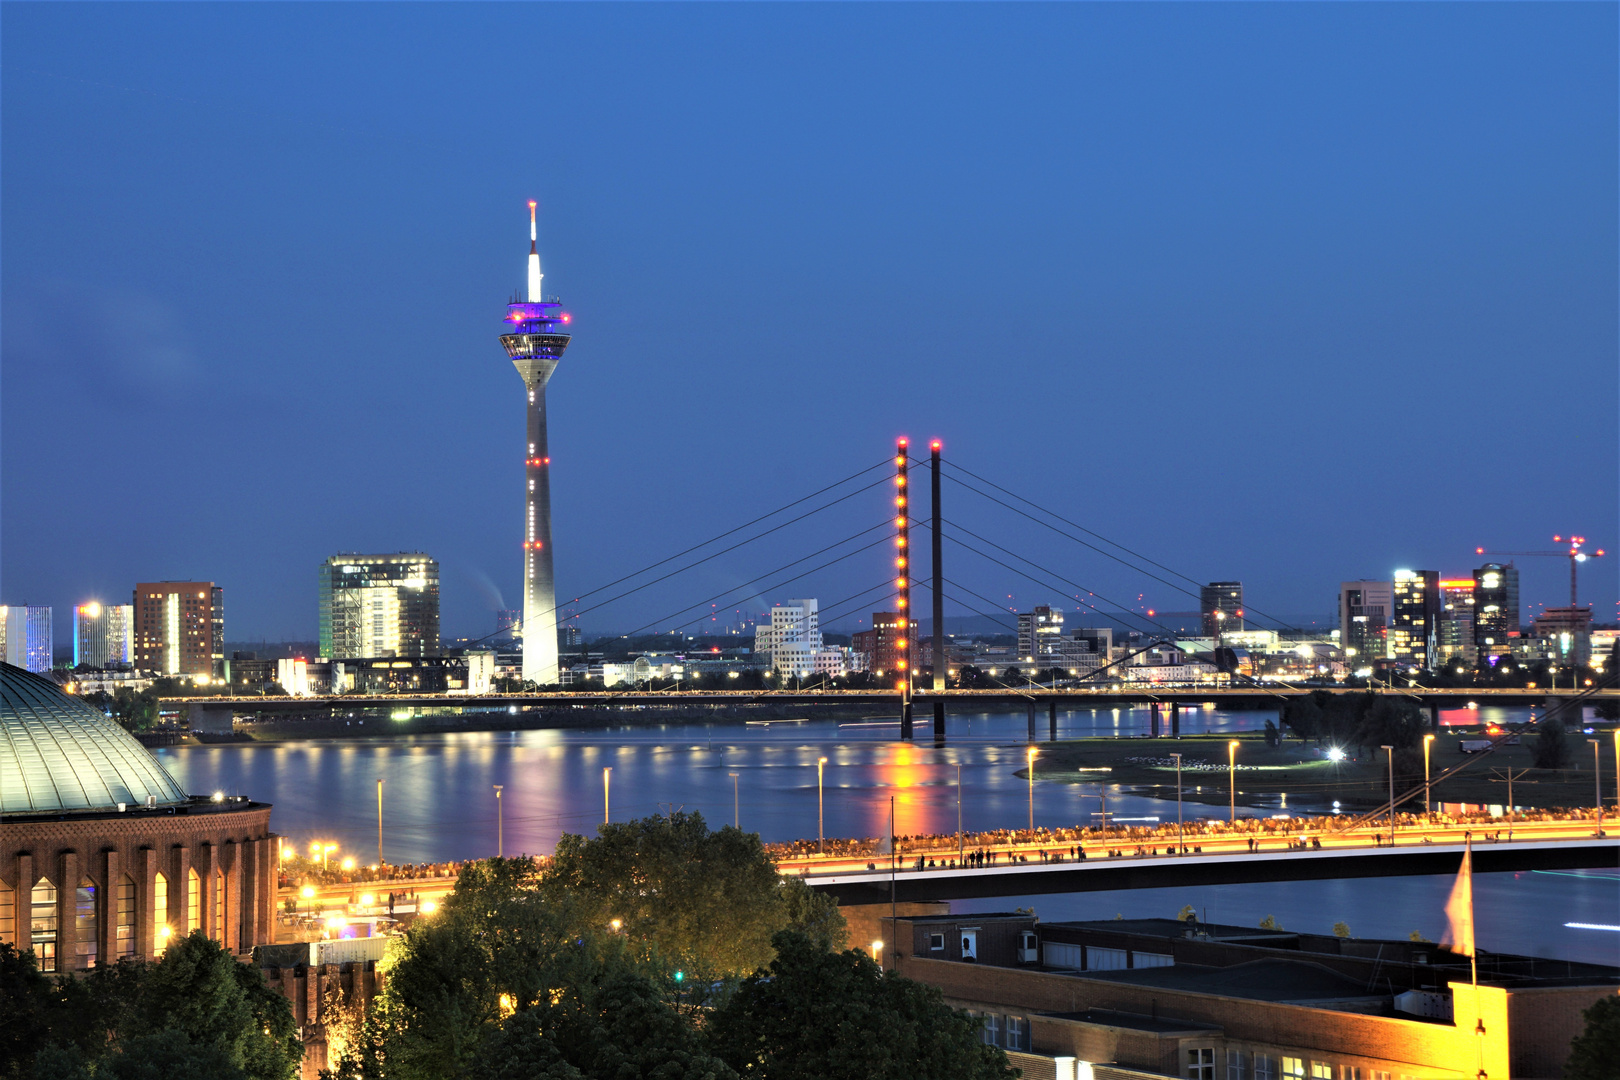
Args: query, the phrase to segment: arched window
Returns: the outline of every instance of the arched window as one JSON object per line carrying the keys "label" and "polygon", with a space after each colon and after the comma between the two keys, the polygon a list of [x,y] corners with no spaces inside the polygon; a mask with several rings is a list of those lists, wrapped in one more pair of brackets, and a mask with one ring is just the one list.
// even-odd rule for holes
{"label": "arched window", "polygon": [[197,871],[193,866],[188,872],[186,903],[186,933],[201,929],[201,880]]}
{"label": "arched window", "polygon": [[225,935],[225,880],[221,870],[216,869],[214,876],[214,900],[212,924],[209,929],[212,936],[223,942]]}
{"label": "arched window", "polygon": [[134,957],[136,949],[135,920],[136,898],[136,883],[127,875],[123,875],[117,886],[115,928],[116,937],[115,952],[116,957]]}
{"label": "arched window", "polygon": [[15,893],[4,881],[0,881],[0,942],[15,942]]}
{"label": "arched window", "polygon": [[160,872],[155,875],[154,884],[153,925],[153,956],[157,957],[163,954],[172,935],[172,928],[169,922],[169,896],[168,881],[165,875]]}
{"label": "arched window", "polygon": [[39,971],[54,972],[58,970],[56,953],[58,924],[57,889],[48,879],[42,878],[33,886],[30,897],[31,944]]}
{"label": "arched window", "polygon": [[83,878],[78,884],[75,896],[74,939],[78,969],[95,968],[98,958],[98,923],[96,906],[97,888],[89,878]]}

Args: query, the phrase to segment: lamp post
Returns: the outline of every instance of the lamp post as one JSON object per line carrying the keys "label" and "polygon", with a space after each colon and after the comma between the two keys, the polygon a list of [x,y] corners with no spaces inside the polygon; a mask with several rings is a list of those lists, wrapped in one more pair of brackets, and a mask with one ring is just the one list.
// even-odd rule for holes
{"label": "lamp post", "polygon": [[1033,795],[1034,763],[1037,752],[1033,746],[1027,749],[1027,767],[1029,798],[1028,802],[1029,808],[1029,830],[1033,833]]}
{"label": "lamp post", "polygon": [[824,767],[828,759],[820,756],[817,763],[818,779],[818,855],[824,855]]}
{"label": "lamp post", "polygon": [[1594,761],[1594,793],[1597,817],[1596,835],[1603,837],[1603,803],[1601,791],[1600,742],[1597,738],[1588,740],[1593,749]]}
{"label": "lamp post", "polygon": [[377,788],[378,834],[378,865],[380,870],[383,865],[383,844],[382,835],[383,779],[379,778],[376,782]]}
{"label": "lamp post", "polygon": [[1184,853],[1182,797],[1182,753],[1173,753],[1169,756],[1174,757],[1176,764],[1177,794],[1177,834],[1178,840],[1177,855]]}
{"label": "lamp post", "polygon": [[1435,738],[1433,733],[1425,734],[1423,739],[1424,759],[1425,791],[1425,815],[1426,819],[1432,815],[1432,792],[1430,776],[1430,763],[1431,745]]}
{"label": "lamp post", "polygon": [[738,780],[739,774],[735,772],[731,772],[728,774],[733,781],[734,797],[734,826],[740,829],[740,805],[738,793]]}
{"label": "lamp post", "polygon": [[610,778],[612,767],[604,767],[603,772],[604,802],[604,824],[610,823]]}
{"label": "lamp post", "polygon": [[1228,744],[1229,756],[1229,793],[1230,797],[1229,820],[1230,824],[1235,825],[1235,753],[1240,743],[1236,740],[1230,740]]}
{"label": "lamp post", "polygon": [[502,795],[503,785],[493,785],[497,807],[498,837],[498,857],[504,858],[503,807]]}
{"label": "lamp post", "polygon": [[1391,847],[1395,846],[1395,807],[1393,777],[1393,745],[1381,745],[1380,749],[1386,751],[1388,763],[1389,815]]}

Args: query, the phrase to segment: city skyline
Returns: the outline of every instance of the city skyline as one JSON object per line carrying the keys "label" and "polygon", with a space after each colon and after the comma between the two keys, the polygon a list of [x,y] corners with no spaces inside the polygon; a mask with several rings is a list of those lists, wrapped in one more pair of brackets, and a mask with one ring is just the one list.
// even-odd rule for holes
{"label": "city skyline", "polygon": [[[1028,11],[654,11],[656,46],[597,9],[402,16],[391,29],[407,56],[349,55],[365,27],[348,13],[7,9],[6,72],[8,179],[3,259],[6,513],[0,525],[0,600],[55,606],[58,644],[84,600],[125,603],[135,582],[199,578],[232,590],[232,639],[314,638],[308,567],[336,550],[429,550],[443,563],[445,635],[487,635],[496,610],[517,607],[510,437],[517,420],[489,335],[488,302],[512,288],[512,213],[537,195],[546,251],[591,342],[553,389],[559,595],[576,595],[880,459],[896,434],[942,438],[952,459],[1204,581],[1241,580],[1254,605],[1289,620],[1328,619],[1338,583],[1406,568],[1465,574],[1485,561],[1473,549],[1536,550],[1567,529],[1615,545],[1615,65],[1612,9],[1196,10],[1162,26],[1132,8]],[[510,43],[541,24],[579,43],[546,74],[547,138],[488,161],[458,152],[506,123],[515,77],[490,64],[463,88],[413,76],[409,63]],[[1124,600],[1144,591],[1141,580],[1047,538],[1023,538],[1036,558]],[[116,483],[94,486],[91,510],[64,509],[60,476],[104,477],[107,454],[64,433],[87,426],[122,431]],[[841,597],[881,569],[872,565],[724,605],[761,610],[790,595]],[[1524,613],[1564,603],[1564,567],[1521,561]],[[980,565],[966,583],[1026,609],[1063,600]],[[740,46],[703,76],[674,80],[667,101],[640,97],[687,52]],[[695,596],[746,585],[775,563],[769,551],[709,569]],[[1584,566],[1581,599],[1612,620],[1617,560]],[[602,625],[635,625],[694,595],[692,588],[601,615]],[[983,91],[966,99],[954,60],[969,37],[983,55]],[[85,155],[108,154],[123,183],[93,196],[73,175],[99,175]],[[988,509],[955,494],[951,518],[1007,536]],[[255,77],[234,71],[238,38],[257,33]],[[181,528],[118,530],[158,506]],[[961,155],[956,125],[982,133],[987,152]],[[1185,611],[1197,603],[1148,591],[1143,605]],[[265,137],[286,151],[263,179]],[[796,540],[793,555],[850,530]],[[893,71],[862,65],[880,47]],[[1020,61],[1036,29],[1049,41]]]}

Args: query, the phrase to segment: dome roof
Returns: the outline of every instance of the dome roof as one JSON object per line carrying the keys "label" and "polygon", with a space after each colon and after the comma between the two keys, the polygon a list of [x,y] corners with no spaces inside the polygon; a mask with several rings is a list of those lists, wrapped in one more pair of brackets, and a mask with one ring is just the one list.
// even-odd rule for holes
{"label": "dome roof", "polygon": [[186,803],[187,795],[154,756],[124,728],[81,699],[65,694],[52,681],[9,664],[0,663],[0,815],[105,810],[115,810],[119,802],[142,806],[151,795],[159,806]]}

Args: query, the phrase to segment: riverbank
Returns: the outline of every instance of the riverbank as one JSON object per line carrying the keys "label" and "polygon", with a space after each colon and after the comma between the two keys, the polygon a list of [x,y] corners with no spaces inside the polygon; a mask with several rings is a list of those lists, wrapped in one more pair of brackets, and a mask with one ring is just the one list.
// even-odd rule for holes
{"label": "riverbank", "polygon": [[[1080,739],[1039,746],[1034,779],[1043,782],[1122,785],[1142,794],[1174,801],[1177,789],[1175,754],[1182,754],[1181,795],[1184,802],[1226,806],[1232,798],[1228,772],[1228,742],[1236,738],[1235,799],[1238,806],[1309,812],[1367,809],[1387,801],[1389,788],[1388,766],[1381,751],[1346,746],[1343,760],[1330,760],[1324,747],[1290,738],[1271,748],[1259,734],[1192,736],[1175,739]],[[1594,793],[1591,757],[1574,752],[1571,769],[1535,770],[1528,737],[1523,744],[1503,746],[1488,754],[1464,755],[1458,743],[1482,736],[1445,730],[1436,736],[1430,752],[1432,777],[1459,764],[1468,765],[1460,774],[1433,784],[1433,803],[1508,804],[1507,771],[1513,774],[1512,803],[1523,808],[1591,807]],[[1397,795],[1423,782],[1421,777],[1396,776]],[[1402,809],[1422,809],[1421,795]],[[1577,749],[1590,751],[1580,739]],[[1604,793],[1612,797],[1612,780]],[[1027,769],[1016,774],[1027,779]]]}

